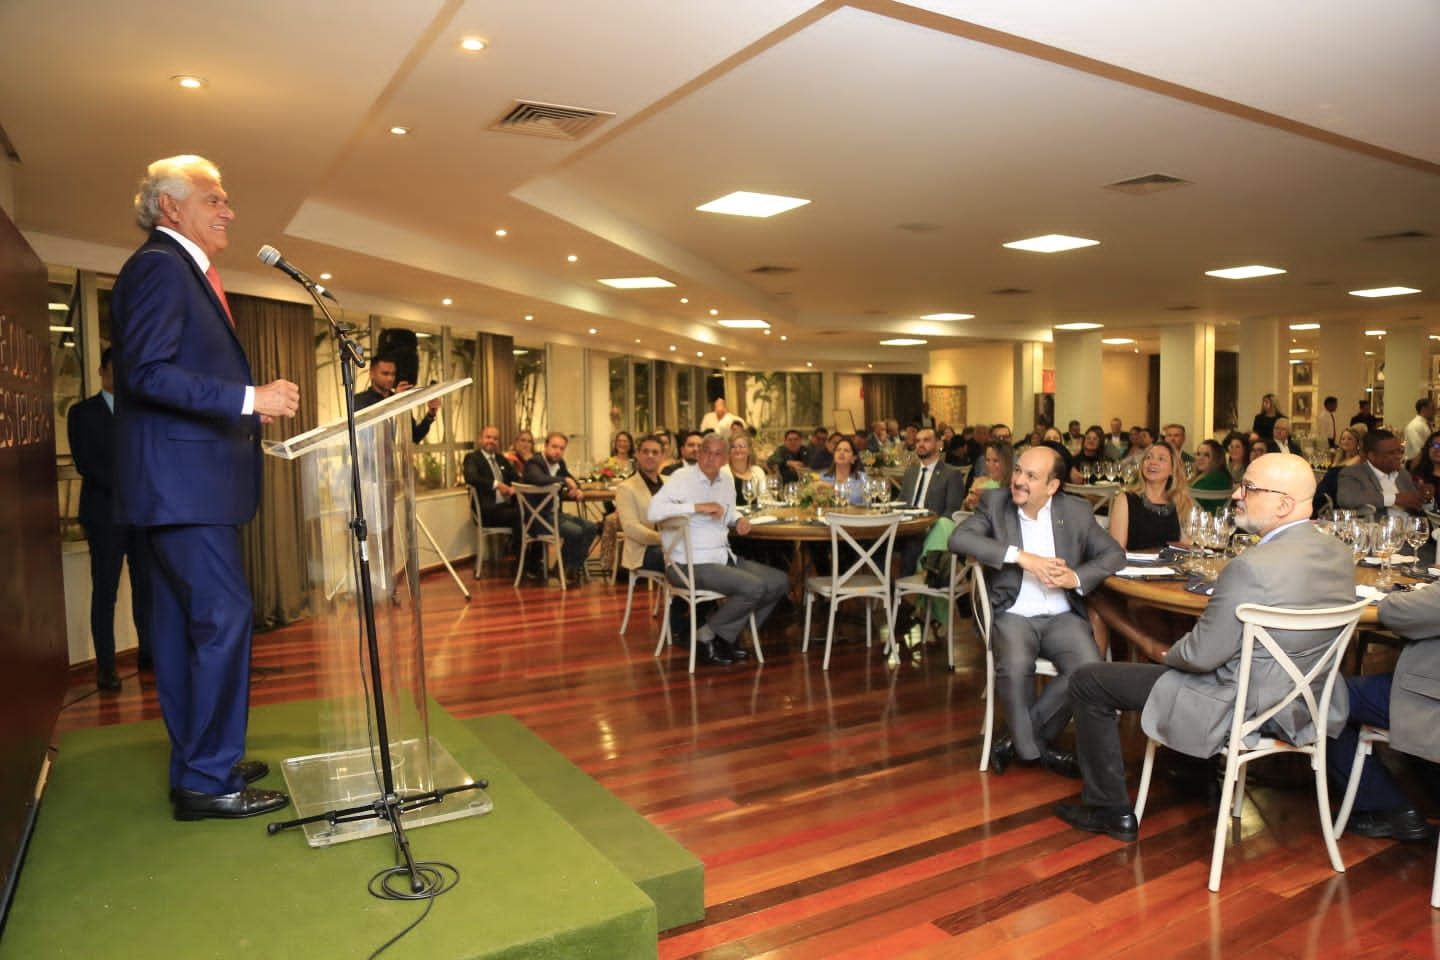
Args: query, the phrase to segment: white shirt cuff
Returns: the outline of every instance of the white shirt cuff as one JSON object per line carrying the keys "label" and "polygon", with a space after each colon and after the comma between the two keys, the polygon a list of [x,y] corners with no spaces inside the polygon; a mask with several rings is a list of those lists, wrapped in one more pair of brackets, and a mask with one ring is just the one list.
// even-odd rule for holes
{"label": "white shirt cuff", "polygon": [[246,385],[245,390],[245,394],[241,412],[242,416],[248,416],[254,412],[254,407],[255,387]]}
{"label": "white shirt cuff", "polygon": [[1014,545],[1009,545],[1003,559],[1003,563],[1009,564],[1018,562],[1018,557],[1021,549]]}

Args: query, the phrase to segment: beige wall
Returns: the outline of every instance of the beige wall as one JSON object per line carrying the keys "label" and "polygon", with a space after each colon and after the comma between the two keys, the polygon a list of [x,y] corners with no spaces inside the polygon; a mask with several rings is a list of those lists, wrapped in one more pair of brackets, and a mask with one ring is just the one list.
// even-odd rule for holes
{"label": "beige wall", "polygon": [[[1126,428],[1143,422],[1146,414],[1146,394],[1149,359],[1147,354],[1141,354],[1107,351],[1102,358],[1102,382],[1100,386],[1102,401],[1103,419],[1100,425],[1107,428],[1109,419],[1117,416],[1121,418]],[[1069,419],[1064,412],[1057,410],[1057,417],[1063,423]]]}
{"label": "beige wall", "polygon": [[14,223],[18,220],[15,208],[14,181],[14,164],[0,156],[0,210],[4,211]]}
{"label": "beige wall", "polygon": [[857,429],[866,429],[864,414],[864,404],[862,394],[863,381],[860,374],[836,374],[833,395],[828,398],[829,404],[825,411],[827,425],[834,429],[850,425],[843,422],[838,426],[830,421],[835,419],[832,410],[845,410],[849,412]]}
{"label": "beige wall", "polygon": [[927,385],[966,386],[967,419],[970,424],[1002,422],[1013,425],[1014,367],[1014,344],[1002,343],[931,351],[929,370],[924,379]]}

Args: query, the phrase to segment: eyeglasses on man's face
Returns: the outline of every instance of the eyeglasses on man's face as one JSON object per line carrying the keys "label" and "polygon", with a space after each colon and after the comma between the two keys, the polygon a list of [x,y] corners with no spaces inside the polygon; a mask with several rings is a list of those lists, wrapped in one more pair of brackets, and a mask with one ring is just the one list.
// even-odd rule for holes
{"label": "eyeglasses on man's face", "polygon": [[1260,487],[1245,480],[1237,489],[1240,500],[1247,500],[1252,493],[1272,493],[1281,496],[1291,496],[1288,492],[1277,490],[1278,489]]}

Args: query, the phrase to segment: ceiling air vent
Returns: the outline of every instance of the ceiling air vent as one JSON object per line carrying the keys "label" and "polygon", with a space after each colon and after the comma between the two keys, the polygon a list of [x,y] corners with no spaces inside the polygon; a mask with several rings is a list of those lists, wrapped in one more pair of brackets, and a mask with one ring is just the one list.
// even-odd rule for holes
{"label": "ceiling air vent", "polygon": [[1147,195],[1169,189],[1190,185],[1190,181],[1160,173],[1150,174],[1119,181],[1107,185],[1105,188],[1132,195]]}
{"label": "ceiling air vent", "polygon": [[1389,242],[1424,239],[1431,239],[1434,235],[1424,231],[1412,229],[1393,233],[1372,236],[1365,239],[1374,242]]}
{"label": "ceiling air vent", "polygon": [[751,269],[748,273],[763,275],[783,275],[795,272],[795,268],[777,265],[762,265]]}
{"label": "ceiling air vent", "polygon": [[572,141],[580,139],[616,114],[610,112],[517,99],[510,109],[489,126],[489,130]]}
{"label": "ceiling air vent", "polygon": [[1007,296],[1015,296],[1028,294],[1032,291],[1026,289],[1010,287],[998,289],[991,291],[992,295]]}

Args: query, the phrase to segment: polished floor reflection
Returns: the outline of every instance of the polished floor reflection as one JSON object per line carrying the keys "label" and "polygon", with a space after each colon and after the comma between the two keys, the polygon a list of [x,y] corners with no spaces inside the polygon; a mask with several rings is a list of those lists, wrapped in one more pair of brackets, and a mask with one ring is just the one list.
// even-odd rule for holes
{"label": "polished floor reflection", "polygon": [[[1204,889],[1215,813],[1159,783],[1136,846],[1071,830],[1050,814],[1051,804],[1078,795],[1078,782],[1018,768],[1001,777],[977,772],[984,662],[968,629],[957,633],[957,672],[947,671],[941,647],[892,668],[864,640],[863,618],[842,621],[830,672],[820,671],[823,643],[800,653],[799,616],[782,612],[766,632],[766,664],[687,670],[682,652],[655,660],[656,621],[638,610],[625,637],[618,636],[625,591],[598,582],[565,592],[489,578],[479,582],[468,605],[443,572],[423,583],[430,694],[458,718],[509,711],[706,862],[707,920],[663,936],[662,958],[1131,957],[1432,957],[1440,955],[1440,913],[1427,907],[1435,848],[1347,836],[1340,842],[1348,873],[1332,873],[1319,836],[1311,788],[1253,787],[1227,853],[1221,894]],[[319,689],[313,631],[303,624],[256,636],[253,704],[313,698]],[[90,671],[77,670],[57,731],[159,716],[150,677],[135,678],[132,653],[121,694],[96,696]],[[1132,725],[1128,743],[1136,772],[1144,745]]]}

